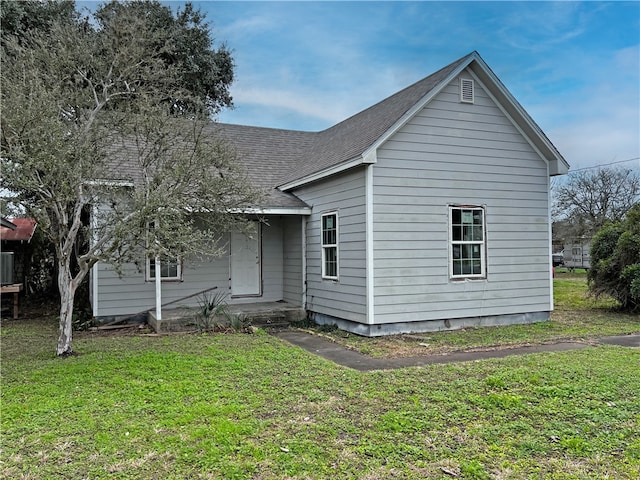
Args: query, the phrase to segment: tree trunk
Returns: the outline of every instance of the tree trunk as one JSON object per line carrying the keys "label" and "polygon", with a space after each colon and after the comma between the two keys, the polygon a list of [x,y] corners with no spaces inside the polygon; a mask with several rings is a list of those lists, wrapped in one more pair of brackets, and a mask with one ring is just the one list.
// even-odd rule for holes
{"label": "tree trunk", "polygon": [[58,284],[60,295],[60,306],[59,335],[57,347],[57,356],[67,356],[72,354],[72,325],[74,301],[77,282],[72,278],[71,274],[69,262],[60,261],[58,265]]}

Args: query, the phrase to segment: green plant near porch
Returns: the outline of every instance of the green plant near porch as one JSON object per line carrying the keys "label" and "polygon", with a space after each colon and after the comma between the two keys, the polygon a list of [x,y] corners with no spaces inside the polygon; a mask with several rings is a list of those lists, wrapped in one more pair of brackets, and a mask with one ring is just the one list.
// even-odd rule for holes
{"label": "green plant near porch", "polygon": [[203,293],[199,298],[199,308],[195,316],[195,321],[198,331],[202,332],[214,330],[222,326],[225,321],[228,321],[230,314],[226,300],[227,294],[223,292],[217,292],[213,293]]}
{"label": "green plant near porch", "polygon": [[250,319],[244,314],[235,314],[230,311],[227,301],[227,294],[222,292],[202,294],[199,298],[199,307],[195,316],[195,323],[199,332],[230,329],[235,332],[241,332],[251,324]]}

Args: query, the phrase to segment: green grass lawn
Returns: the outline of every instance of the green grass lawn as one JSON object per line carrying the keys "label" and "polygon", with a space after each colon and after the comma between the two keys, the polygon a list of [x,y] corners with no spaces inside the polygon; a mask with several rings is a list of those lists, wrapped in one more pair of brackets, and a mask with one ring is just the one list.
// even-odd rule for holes
{"label": "green grass lawn", "polygon": [[[363,373],[340,367],[263,333],[158,336],[77,334],[73,348],[80,354],[64,359],[55,358],[56,319],[47,317],[3,321],[1,336],[2,361],[0,478],[23,479],[315,479],[381,479],[462,478],[636,479],[640,474],[640,350],[605,345],[572,352],[537,354],[466,363]],[[586,305],[583,310],[570,311],[575,329],[582,332],[616,314],[605,307]],[[618,334],[638,327],[638,318],[624,317],[617,325]]]}

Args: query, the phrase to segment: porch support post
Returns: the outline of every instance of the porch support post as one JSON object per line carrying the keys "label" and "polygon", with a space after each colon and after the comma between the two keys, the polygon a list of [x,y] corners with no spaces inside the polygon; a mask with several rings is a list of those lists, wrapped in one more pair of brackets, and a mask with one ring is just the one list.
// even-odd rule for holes
{"label": "porch support post", "polygon": [[156,311],[156,318],[158,321],[162,320],[162,303],[161,280],[161,270],[160,257],[156,255],[155,260],[155,289]]}

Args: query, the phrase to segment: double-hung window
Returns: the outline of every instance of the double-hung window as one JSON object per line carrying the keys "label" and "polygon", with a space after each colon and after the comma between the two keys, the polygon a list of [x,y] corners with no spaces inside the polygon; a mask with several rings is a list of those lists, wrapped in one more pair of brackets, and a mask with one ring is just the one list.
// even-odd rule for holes
{"label": "double-hung window", "polygon": [[[159,259],[160,261],[160,277],[162,281],[182,281],[182,260],[178,257],[173,257],[165,255],[161,255]],[[152,255],[148,255],[146,259],[146,281],[155,281],[156,277],[156,268],[155,257]],[[148,231],[147,242],[150,243],[151,241],[150,237],[155,227],[155,222],[149,222],[147,226]]]}
{"label": "double-hung window", "polygon": [[[181,260],[174,257],[160,256],[160,276],[162,281],[177,281],[182,280],[182,264]],[[147,257],[147,280],[154,281],[156,277],[156,266],[154,257]]]}
{"label": "double-hung window", "polygon": [[450,272],[451,278],[486,278],[486,255],[485,212],[483,207],[475,206],[450,206],[449,213],[450,241]]}
{"label": "double-hung window", "polygon": [[338,217],[337,212],[322,214],[321,220],[322,232],[322,278],[337,280],[338,276]]}

